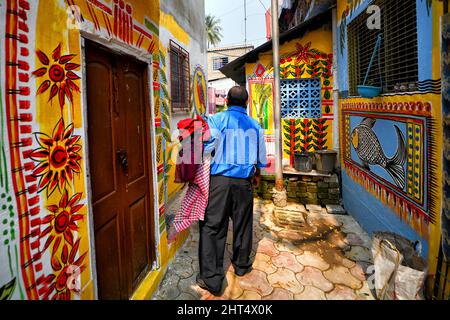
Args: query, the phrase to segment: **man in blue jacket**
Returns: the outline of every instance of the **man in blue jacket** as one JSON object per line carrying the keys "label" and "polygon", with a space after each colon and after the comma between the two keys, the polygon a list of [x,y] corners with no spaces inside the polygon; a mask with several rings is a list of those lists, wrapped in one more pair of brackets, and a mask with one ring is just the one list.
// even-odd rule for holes
{"label": "man in blue jacket", "polygon": [[212,138],[205,145],[204,153],[213,155],[211,165],[211,175],[209,201],[205,214],[205,220],[200,222],[200,237],[199,252],[200,272],[197,278],[198,285],[214,294],[220,294],[224,277],[224,254],[230,217],[233,222],[233,247],[232,262],[236,276],[242,276],[251,271],[251,265],[250,256],[252,248],[253,224],[253,187],[259,186],[260,176],[260,169],[267,166],[266,150],[263,131],[259,123],[247,115],[248,94],[245,87],[232,87],[228,94],[228,110],[210,117],[208,123]]}

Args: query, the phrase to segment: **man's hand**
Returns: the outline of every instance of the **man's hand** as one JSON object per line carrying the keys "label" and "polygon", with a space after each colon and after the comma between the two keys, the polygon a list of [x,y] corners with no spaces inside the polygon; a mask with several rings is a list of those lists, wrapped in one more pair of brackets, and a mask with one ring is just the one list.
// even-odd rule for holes
{"label": "man's hand", "polygon": [[252,179],[252,183],[253,189],[258,189],[260,185],[261,179],[261,173],[260,169],[256,169],[256,171],[254,177]]}

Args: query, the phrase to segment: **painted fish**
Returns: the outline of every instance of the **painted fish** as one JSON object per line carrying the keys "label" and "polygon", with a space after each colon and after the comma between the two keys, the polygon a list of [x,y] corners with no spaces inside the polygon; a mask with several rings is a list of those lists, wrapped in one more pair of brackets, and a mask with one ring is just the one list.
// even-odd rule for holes
{"label": "painted fish", "polygon": [[388,158],[385,153],[378,138],[373,130],[376,120],[371,118],[365,118],[353,131],[351,136],[352,140],[352,144],[363,166],[368,170],[370,170],[369,165],[378,165],[385,169],[393,179],[397,186],[404,190],[406,180],[404,166],[406,159],[406,149],[404,136],[400,129],[394,125],[397,133],[398,147],[396,154],[392,158]]}

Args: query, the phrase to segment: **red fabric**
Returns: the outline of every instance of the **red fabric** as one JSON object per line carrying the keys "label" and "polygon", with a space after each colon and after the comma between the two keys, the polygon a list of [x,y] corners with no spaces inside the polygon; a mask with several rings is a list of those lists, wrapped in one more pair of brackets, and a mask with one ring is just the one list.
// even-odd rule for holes
{"label": "red fabric", "polygon": [[[195,163],[195,154],[201,161],[203,150],[203,142],[209,140],[210,136],[208,124],[199,115],[196,119],[190,118],[182,120],[178,123],[178,128],[180,132],[179,140],[182,146],[176,166],[175,179],[175,183],[181,183],[194,182],[196,173],[200,163]],[[194,139],[195,130],[199,130],[201,127],[201,139]],[[185,157],[189,159],[188,163],[184,162],[184,158],[183,150],[190,150],[190,154]],[[186,145],[190,143],[190,146]]]}
{"label": "red fabric", "polygon": [[174,228],[174,233],[169,234],[169,240],[173,240],[176,234],[188,228],[194,222],[199,220],[203,221],[204,219],[205,213],[209,198],[210,174],[210,159],[205,157],[203,165],[198,165],[194,181],[190,183],[180,209],[175,217],[173,224]]}

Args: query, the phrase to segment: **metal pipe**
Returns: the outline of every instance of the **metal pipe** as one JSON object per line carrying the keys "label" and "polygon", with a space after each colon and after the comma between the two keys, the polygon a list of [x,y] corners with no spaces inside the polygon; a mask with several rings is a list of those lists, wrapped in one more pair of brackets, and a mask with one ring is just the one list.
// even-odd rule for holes
{"label": "metal pipe", "polygon": [[245,27],[245,40],[244,42],[246,47],[247,43],[247,0],[244,0],[244,7],[245,21],[244,19]]}
{"label": "metal pipe", "polygon": [[283,157],[282,152],[282,143],[281,120],[281,102],[280,98],[281,94],[280,83],[280,57],[279,34],[278,11],[278,0],[271,0],[271,10],[272,32],[273,56],[274,90],[273,105],[275,140],[275,152],[276,190],[281,192],[284,188],[283,183],[283,170],[282,161]]}

